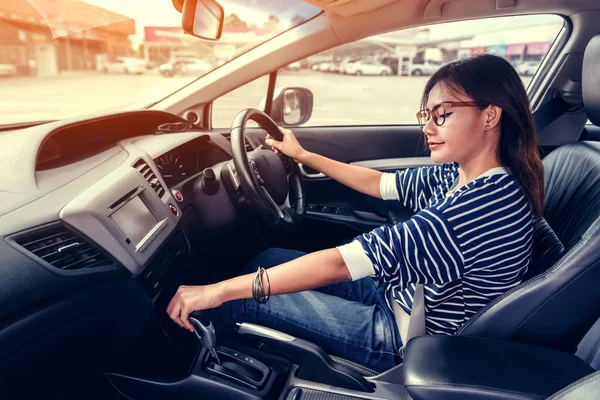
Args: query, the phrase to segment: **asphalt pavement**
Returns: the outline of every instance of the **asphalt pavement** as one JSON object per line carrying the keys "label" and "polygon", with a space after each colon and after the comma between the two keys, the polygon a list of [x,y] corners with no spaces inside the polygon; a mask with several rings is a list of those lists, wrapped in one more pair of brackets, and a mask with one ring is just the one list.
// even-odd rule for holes
{"label": "asphalt pavement", "polygon": [[[90,72],[62,74],[55,77],[16,77],[0,79],[0,124],[37,120],[69,118],[99,112],[122,109],[132,103],[151,103],[176,90],[191,81],[194,77],[162,77],[155,71],[148,71],[141,75],[125,75]],[[349,76],[340,74],[303,70],[299,71],[282,71],[278,76],[277,87],[303,87],[312,91],[314,99],[313,115],[305,126],[332,126],[386,124],[415,124],[422,91],[428,77],[370,76]],[[215,102],[213,113],[213,127],[228,127],[236,113],[245,108],[259,106],[266,93],[268,78],[263,77],[222,97]],[[527,85],[531,78],[522,78]]]}

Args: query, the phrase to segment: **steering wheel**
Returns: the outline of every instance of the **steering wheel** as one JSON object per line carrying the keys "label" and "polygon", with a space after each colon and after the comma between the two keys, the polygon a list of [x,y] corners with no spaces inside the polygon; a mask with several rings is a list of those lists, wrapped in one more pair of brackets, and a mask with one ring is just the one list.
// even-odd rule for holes
{"label": "steering wheel", "polygon": [[294,160],[283,154],[277,154],[271,150],[259,149],[250,152],[246,151],[245,139],[246,125],[249,120],[253,120],[276,140],[283,141],[283,136],[277,125],[268,115],[257,109],[251,108],[241,111],[233,120],[230,136],[234,163],[241,188],[251,205],[261,216],[263,220],[277,228],[292,230],[303,220],[306,212],[306,204],[303,180],[298,165]]}

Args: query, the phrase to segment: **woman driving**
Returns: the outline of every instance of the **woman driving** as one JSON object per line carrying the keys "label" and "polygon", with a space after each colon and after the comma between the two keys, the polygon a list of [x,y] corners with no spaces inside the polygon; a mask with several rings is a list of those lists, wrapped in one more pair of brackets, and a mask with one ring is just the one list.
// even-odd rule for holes
{"label": "woman driving", "polygon": [[241,322],[252,322],[279,330],[316,343],[331,354],[381,370],[391,368],[399,362],[399,350],[409,337],[408,326],[413,324],[413,300],[422,298],[426,334],[452,334],[481,308],[497,296],[520,284],[529,264],[532,248],[534,219],[541,217],[543,196],[543,168],[539,157],[533,120],[525,88],[512,66],[502,58],[488,54],[448,64],[437,71],[426,84],[417,118],[436,166],[385,173],[332,160],[302,149],[291,130],[281,129],[284,137],[281,143],[268,136],[266,143],[278,151],[360,192],[386,200],[398,200],[416,212],[410,219],[394,226],[383,226],[357,237],[349,244],[308,254],[292,250],[268,249],[248,264],[240,276],[208,286],[181,286],[167,308],[170,317],[179,325],[193,331],[187,316],[193,311],[211,309],[210,316],[217,330]]}

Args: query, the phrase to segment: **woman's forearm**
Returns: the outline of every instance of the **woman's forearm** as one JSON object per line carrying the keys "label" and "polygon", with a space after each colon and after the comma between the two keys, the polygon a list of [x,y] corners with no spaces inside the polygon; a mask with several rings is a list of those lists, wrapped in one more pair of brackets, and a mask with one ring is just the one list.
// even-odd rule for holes
{"label": "woman's forearm", "polygon": [[[267,270],[270,286],[271,295],[283,294],[302,291],[321,287],[339,282],[351,280],[351,276],[339,251],[334,248],[311,253]],[[225,302],[240,299],[252,298],[252,285],[255,274],[247,274],[218,283],[221,301]],[[266,277],[263,277],[265,290],[267,289]]]}
{"label": "woman's forearm", "polygon": [[353,189],[376,198],[381,198],[380,184],[382,172],[371,169],[339,162],[317,154],[306,151],[298,161],[312,168]]}

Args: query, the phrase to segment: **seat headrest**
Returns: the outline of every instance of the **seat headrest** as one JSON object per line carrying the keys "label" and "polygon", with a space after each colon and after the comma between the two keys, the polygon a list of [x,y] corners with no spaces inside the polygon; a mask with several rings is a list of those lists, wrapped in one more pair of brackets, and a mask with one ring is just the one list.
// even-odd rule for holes
{"label": "seat headrest", "polygon": [[583,100],[588,118],[595,125],[600,125],[600,33],[592,38],[586,47],[583,60],[582,81]]}

